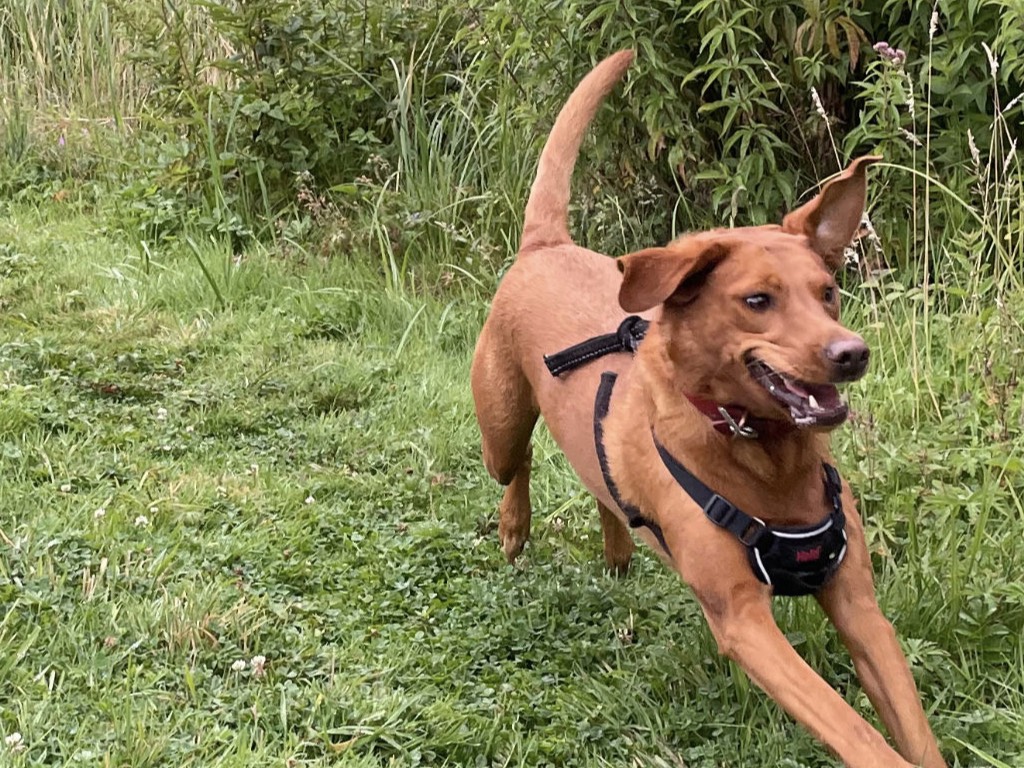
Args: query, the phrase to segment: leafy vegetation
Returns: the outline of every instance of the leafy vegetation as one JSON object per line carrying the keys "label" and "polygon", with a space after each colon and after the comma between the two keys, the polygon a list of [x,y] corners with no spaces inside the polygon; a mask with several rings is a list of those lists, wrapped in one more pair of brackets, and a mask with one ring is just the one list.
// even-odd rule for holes
{"label": "leafy vegetation", "polygon": [[[888,162],[872,171],[871,217],[845,283],[845,316],[873,346],[872,373],[848,391],[857,416],[835,436],[838,459],[862,500],[883,608],[896,624],[944,751],[957,766],[1024,765],[1024,621],[1020,362],[1024,341],[1024,196],[1017,145],[1021,135],[1021,6],[1009,0],[962,4],[833,3],[479,2],[251,2],[0,0],[0,736],[0,764],[457,766],[830,765],[822,749],[717,653],[694,601],[650,553],[640,551],[628,578],[604,574],[593,506],[543,430],[536,451],[534,537],[520,566],[504,566],[493,529],[498,490],[483,471],[467,384],[468,361],[491,294],[511,256],[539,145],[567,89],[600,54],[631,44],[639,63],[585,148],[573,221],[581,242],[612,254],[663,239],[678,228],[774,220],[849,154],[881,150]],[[862,712],[870,712],[844,651],[810,601],[778,601],[778,620],[802,654]]]}

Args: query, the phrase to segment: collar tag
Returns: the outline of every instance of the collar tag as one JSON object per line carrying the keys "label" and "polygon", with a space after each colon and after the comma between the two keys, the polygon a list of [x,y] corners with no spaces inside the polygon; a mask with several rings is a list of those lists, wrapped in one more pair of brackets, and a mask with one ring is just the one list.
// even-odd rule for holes
{"label": "collar tag", "polygon": [[724,423],[729,429],[733,437],[740,437],[746,439],[757,439],[759,436],[757,431],[751,427],[745,425],[748,414],[745,412],[738,422],[732,416],[724,406],[718,406],[718,411],[722,418]]}

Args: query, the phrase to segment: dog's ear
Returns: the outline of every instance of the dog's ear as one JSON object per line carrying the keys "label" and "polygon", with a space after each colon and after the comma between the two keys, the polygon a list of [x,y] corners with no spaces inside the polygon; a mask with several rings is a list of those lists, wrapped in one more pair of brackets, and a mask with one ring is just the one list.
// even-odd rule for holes
{"label": "dog's ear", "polygon": [[694,237],[680,239],[665,247],[649,248],[620,257],[616,263],[623,277],[619,293],[619,304],[626,312],[641,312],[676,298],[683,302],[690,300],[698,282],[725,256],[726,248],[721,244]]}
{"label": "dog's ear", "polygon": [[849,245],[861,222],[866,199],[866,168],[882,159],[878,156],[864,156],[855,160],[838,176],[825,184],[818,195],[812,200],[785,216],[782,225],[784,231],[794,234],[804,234],[809,238],[812,249],[822,257],[829,268],[835,271],[843,264],[843,251]]}

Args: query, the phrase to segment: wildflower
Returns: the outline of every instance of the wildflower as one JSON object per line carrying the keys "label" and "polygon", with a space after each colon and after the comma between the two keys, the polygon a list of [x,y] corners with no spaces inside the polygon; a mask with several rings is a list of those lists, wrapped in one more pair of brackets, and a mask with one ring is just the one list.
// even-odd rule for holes
{"label": "wildflower", "polygon": [[933,39],[937,31],[939,19],[938,6],[936,1],[931,17],[929,28],[929,40]]}
{"label": "wildflower", "polygon": [[58,142],[58,146],[62,148],[65,146],[66,142],[65,136],[63,132],[62,132],[59,137]]}
{"label": "wildflower", "polygon": [[71,484],[67,483],[60,485],[60,490],[62,493],[66,493],[70,492],[72,488]]}
{"label": "wildflower", "polygon": [[988,58],[990,66],[991,77],[996,78],[999,67],[999,63],[994,53],[987,43],[983,41],[981,44]]}
{"label": "wildflower", "polygon": [[976,169],[980,167],[980,152],[977,146],[972,131],[968,127],[967,134],[968,143],[971,156]]}
{"label": "wildflower", "polygon": [[915,116],[914,84],[909,74],[904,70],[903,74],[906,80],[907,87],[906,92],[906,101],[909,115],[913,120]]}
{"label": "wildflower", "polygon": [[883,253],[881,239],[876,230],[866,210],[862,217],[861,226],[869,243],[871,244],[876,254],[881,257]]}
{"label": "wildflower", "polygon": [[819,95],[816,89],[812,86],[811,91],[812,100],[816,111],[823,120],[827,121],[828,119],[827,114],[824,108]]}
{"label": "wildflower", "polygon": [[310,495],[305,498],[305,504],[310,505],[314,503],[315,503],[315,499],[313,495]]}
{"label": "wildflower", "polygon": [[16,753],[24,750],[25,746],[22,735],[19,732],[15,731],[4,738],[5,745],[13,752]]}
{"label": "wildflower", "polygon": [[231,666],[232,671],[238,672],[242,671],[246,669],[247,665],[246,661],[243,659],[235,660]]}
{"label": "wildflower", "polygon": [[159,407],[156,412],[156,419],[161,421],[166,420],[168,413],[167,408]]}
{"label": "wildflower", "polygon": [[884,61],[898,68],[902,68],[906,61],[907,55],[902,49],[894,48],[885,41],[879,41],[873,46],[873,50],[875,50]]}
{"label": "wildflower", "polygon": [[265,676],[266,657],[262,655],[256,655],[251,658],[250,663],[253,677],[260,678]]}
{"label": "wildflower", "polygon": [[106,508],[101,506],[94,511],[93,515],[95,519],[101,519],[105,516],[106,512]]}
{"label": "wildflower", "polygon": [[919,147],[923,146],[921,141],[914,134],[907,130],[903,128],[899,129],[906,139],[916,146]]}
{"label": "wildflower", "polygon": [[1019,94],[1006,105],[1002,110],[1002,114],[1005,114],[1012,110],[1019,103],[1024,99],[1024,93]]}
{"label": "wildflower", "polygon": [[852,246],[848,246],[844,248],[844,265],[848,268],[859,268],[860,264],[860,255],[858,250]]}
{"label": "wildflower", "polygon": [[149,510],[150,514],[156,514],[159,510],[157,506],[153,505],[149,507]]}
{"label": "wildflower", "polygon": [[139,514],[135,519],[134,524],[137,527],[145,527],[149,525],[149,519],[144,515]]}

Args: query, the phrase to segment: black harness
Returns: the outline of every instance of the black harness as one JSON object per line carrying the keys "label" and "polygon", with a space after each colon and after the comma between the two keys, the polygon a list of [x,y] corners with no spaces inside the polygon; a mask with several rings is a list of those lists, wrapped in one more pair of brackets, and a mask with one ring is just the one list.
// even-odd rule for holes
{"label": "black harness", "polygon": [[646,518],[638,508],[622,499],[609,469],[603,436],[603,421],[608,412],[612,391],[618,375],[612,372],[604,372],[595,398],[594,423],[595,445],[603,477],[609,492],[626,517],[630,528],[647,527],[655,537],[664,551],[671,554],[661,529],[657,523]]}
{"label": "black harness", "polygon": [[[771,526],[747,514],[707,486],[664,448],[652,431],[652,437],[662,461],[677,483],[702,509],[711,522],[733,534],[746,548],[750,566],[758,580],[772,587],[775,595],[796,596],[815,593],[834,575],[846,554],[847,540],[841,496],[842,482],[836,469],[823,461],[823,480],[825,496],[832,510],[823,523],[810,526]],[[558,376],[595,358],[617,352],[635,352],[647,329],[647,321],[632,315],[622,323],[616,333],[594,338],[553,355],[544,358],[553,376]],[[603,477],[611,495],[626,517],[630,527],[647,527],[667,554],[671,555],[660,526],[645,517],[640,509],[622,499],[610,471],[604,446],[603,421],[607,414],[617,374],[604,371],[595,399],[594,420],[595,445]]]}

